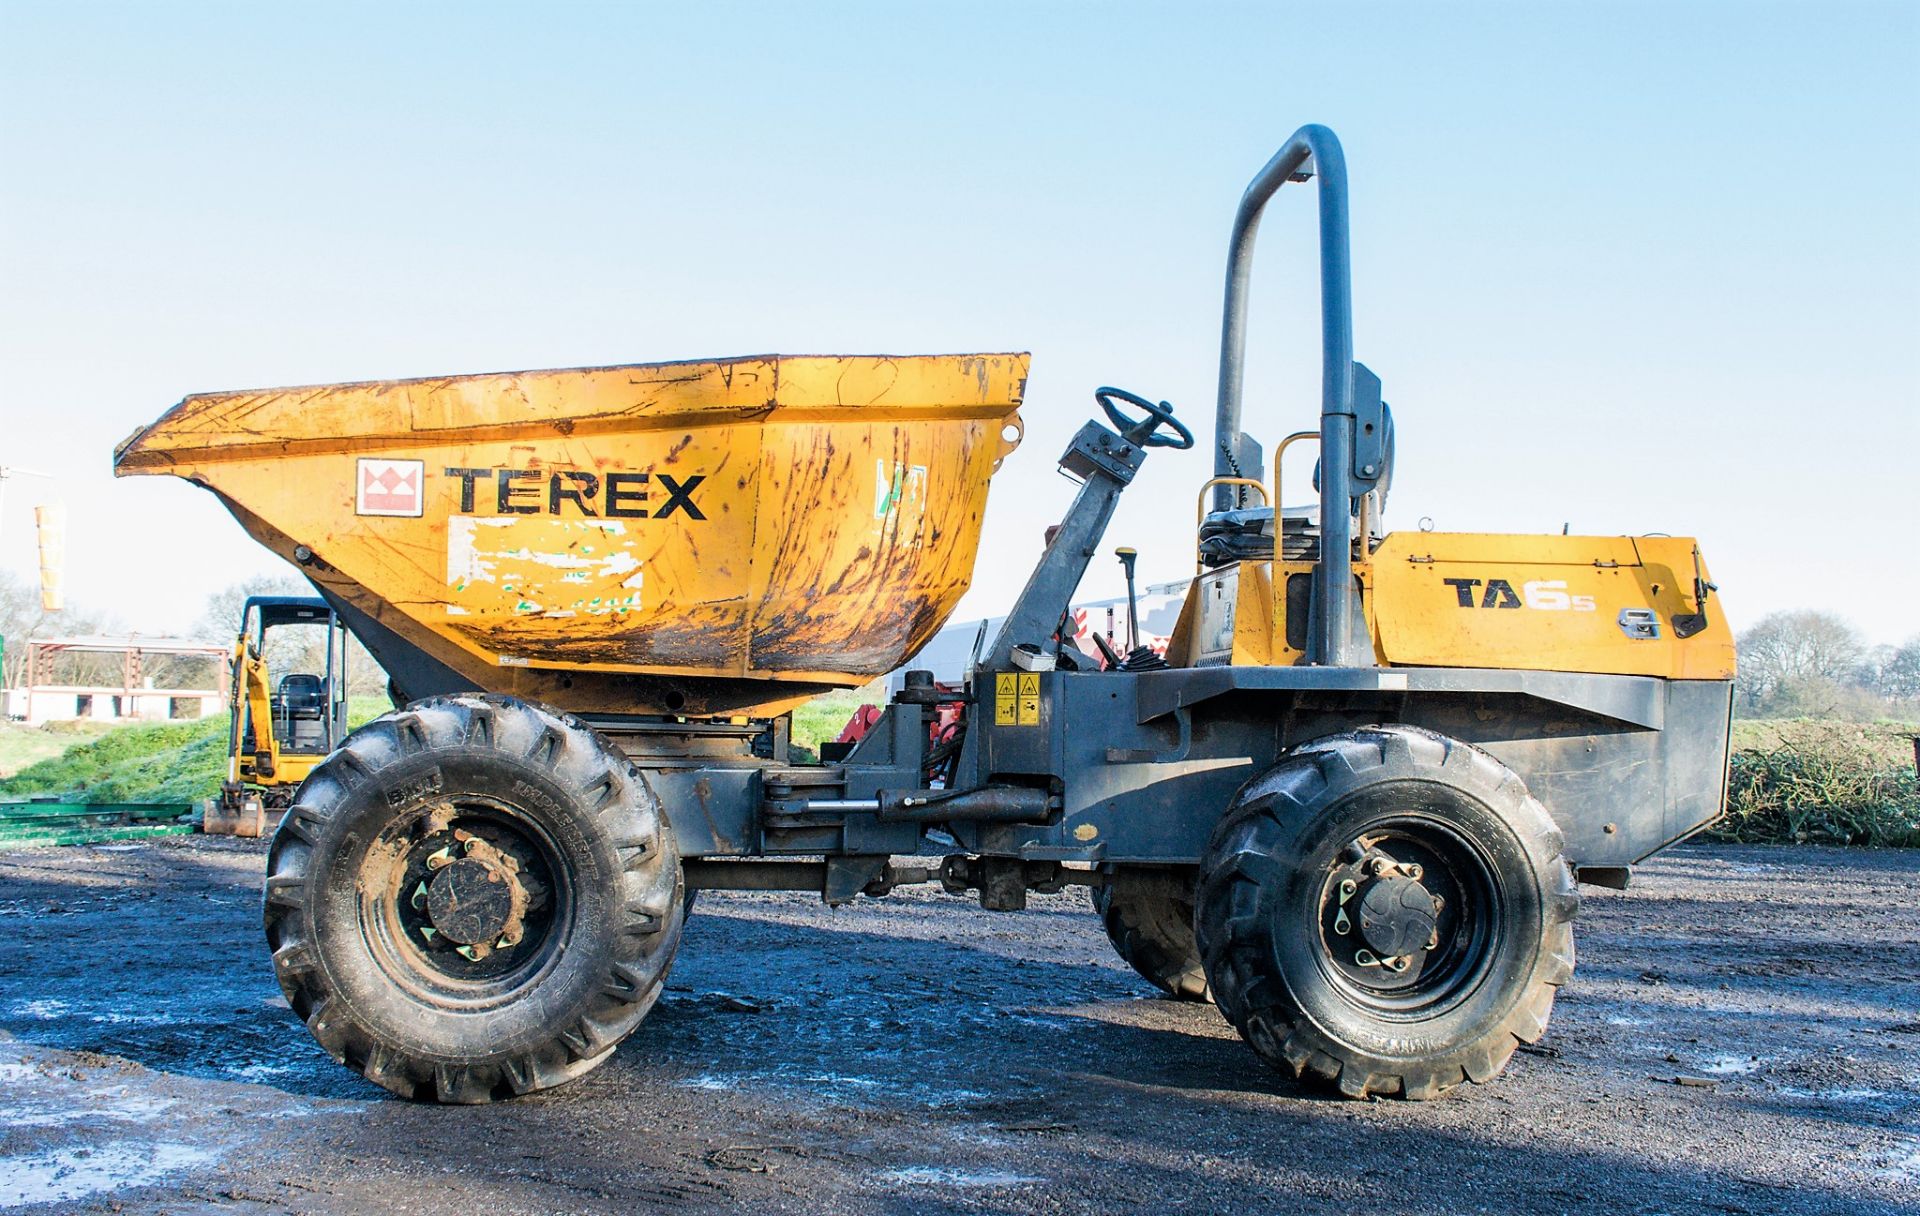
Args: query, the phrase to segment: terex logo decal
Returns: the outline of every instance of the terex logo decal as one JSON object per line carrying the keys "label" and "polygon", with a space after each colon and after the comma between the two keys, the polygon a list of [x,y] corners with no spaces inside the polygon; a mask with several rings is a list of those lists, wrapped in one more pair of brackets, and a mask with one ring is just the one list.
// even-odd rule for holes
{"label": "terex logo decal", "polygon": [[1594,596],[1568,593],[1566,580],[1536,580],[1525,582],[1517,594],[1510,580],[1495,578],[1491,579],[1447,578],[1442,582],[1455,590],[1458,608],[1521,609],[1591,612],[1596,610]]}
{"label": "terex logo decal", "polygon": [[537,469],[445,468],[444,475],[461,480],[459,512],[473,513],[477,502],[488,502],[497,514],[563,514],[563,504],[569,504],[567,510],[589,517],[664,519],[679,513],[694,521],[707,519],[693,500],[693,492],[705,481],[705,475],[691,475],[682,480],[668,474],[618,472],[604,475],[568,470],[545,474]]}
{"label": "terex logo decal", "polygon": [[424,462],[417,460],[393,460],[362,457],[357,459],[355,505],[356,515],[419,517],[423,514]]}

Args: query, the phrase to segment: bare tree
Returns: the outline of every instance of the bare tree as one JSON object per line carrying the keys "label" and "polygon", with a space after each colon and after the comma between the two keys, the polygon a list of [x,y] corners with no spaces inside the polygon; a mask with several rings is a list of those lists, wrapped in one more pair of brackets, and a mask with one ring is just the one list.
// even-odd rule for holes
{"label": "bare tree", "polygon": [[1794,701],[1804,700],[1809,691],[1829,687],[1836,690],[1856,683],[1867,650],[1857,629],[1833,614],[1809,610],[1770,613],[1738,637],[1739,676],[1738,685],[1746,710],[1757,713],[1792,691]]}
{"label": "bare tree", "polygon": [[1895,701],[1920,700],[1920,636],[1915,636],[1896,648],[1888,648],[1876,665],[1875,684],[1877,690],[1882,696]]}
{"label": "bare tree", "polygon": [[[249,597],[274,595],[312,597],[317,594],[311,583],[294,574],[260,575],[210,595],[196,629],[198,636],[230,642],[239,631],[242,608]],[[278,628],[269,638],[268,667],[277,676],[293,671],[319,673],[325,666],[324,637],[317,628]],[[387,675],[370,653],[350,633],[347,658],[349,695],[361,696],[383,695],[387,688]]]}
{"label": "bare tree", "polygon": [[317,593],[307,580],[290,573],[260,575],[229,586],[208,596],[204,609],[194,628],[197,637],[210,641],[231,642],[238,632],[243,605],[249,597],[273,595],[311,597]]}
{"label": "bare tree", "polygon": [[[11,688],[24,686],[27,674],[28,642],[34,638],[93,633],[108,627],[108,623],[95,614],[71,606],[57,613],[42,609],[39,586],[0,570],[0,638],[4,638],[4,670],[0,672],[0,686]],[[109,656],[104,662],[117,666],[118,660]],[[89,667],[82,674],[90,679],[94,669]]]}
{"label": "bare tree", "polygon": [[47,615],[41,608],[39,589],[8,573],[0,570],[0,637],[4,650],[4,673],[0,677],[0,684],[10,688],[20,686],[24,681],[28,641],[43,625]]}

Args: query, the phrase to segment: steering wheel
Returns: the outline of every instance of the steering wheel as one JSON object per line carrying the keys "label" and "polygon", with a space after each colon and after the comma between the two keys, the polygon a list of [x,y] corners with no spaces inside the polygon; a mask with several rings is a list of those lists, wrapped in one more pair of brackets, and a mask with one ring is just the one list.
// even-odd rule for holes
{"label": "steering wheel", "polygon": [[[1145,447],[1161,447],[1184,450],[1194,447],[1194,437],[1190,429],[1174,416],[1172,404],[1164,401],[1156,403],[1130,392],[1112,387],[1103,387],[1096,390],[1094,397],[1106,415],[1127,441]],[[1145,416],[1137,419],[1131,418],[1119,408],[1118,402],[1124,402],[1144,412]],[[1160,433],[1163,426],[1172,433]]]}

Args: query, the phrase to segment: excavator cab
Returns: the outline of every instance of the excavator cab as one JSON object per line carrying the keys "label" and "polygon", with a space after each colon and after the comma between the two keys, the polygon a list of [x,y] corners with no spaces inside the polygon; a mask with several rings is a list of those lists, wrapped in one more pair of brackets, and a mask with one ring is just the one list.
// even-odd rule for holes
{"label": "excavator cab", "polygon": [[204,831],[256,837],[272,829],[311,769],[345,739],[347,732],[347,631],[331,608],[317,597],[252,596],[244,602],[233,654],[228,777],[216,802],[207,808]]}

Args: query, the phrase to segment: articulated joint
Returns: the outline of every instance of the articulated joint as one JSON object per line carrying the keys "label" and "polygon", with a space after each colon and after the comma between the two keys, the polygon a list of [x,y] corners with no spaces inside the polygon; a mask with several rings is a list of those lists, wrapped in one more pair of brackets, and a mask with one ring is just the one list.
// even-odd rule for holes
{"label": "articulated joint", "polygon": [[1056,861],[1029,860],[1007,857],[955,855],[944,858],[938,879],[947,892],[958,895],[977,890],[980,905],[984,910],[1015,911],[1025,909],[1029,890],[1045,894],[1058,893],[1068,885],[1105,886],[1106,876],[1097,871],[1069,868]]}

